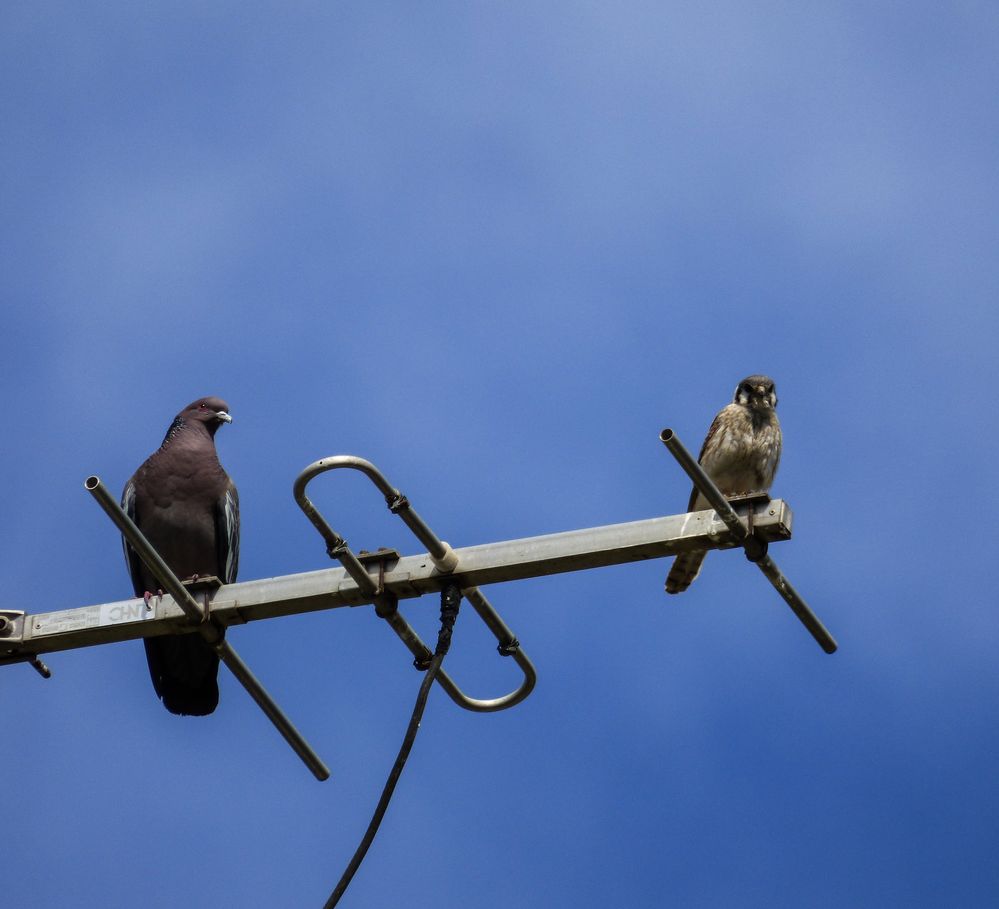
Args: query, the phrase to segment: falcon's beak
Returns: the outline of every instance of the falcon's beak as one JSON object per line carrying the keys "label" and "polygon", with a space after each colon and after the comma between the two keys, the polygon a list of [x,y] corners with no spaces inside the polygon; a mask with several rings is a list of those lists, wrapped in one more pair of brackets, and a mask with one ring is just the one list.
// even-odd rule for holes
{"label": "falcon's beak", "polygon": [[225,411],[220,411],[215,414],[216,418],[223,422],[228,423],[232,423],[232,417]]}

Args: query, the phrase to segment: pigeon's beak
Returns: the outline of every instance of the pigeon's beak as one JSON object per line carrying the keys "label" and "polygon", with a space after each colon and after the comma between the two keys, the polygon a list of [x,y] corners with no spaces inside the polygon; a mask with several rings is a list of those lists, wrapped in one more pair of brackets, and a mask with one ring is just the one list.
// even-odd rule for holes
{"label": "pigeon's beak", "polygon": [[232,418],[228,412],[224,411],[220,411],[215,414],[216,418],[223,422],[228,423],[232,423]]}

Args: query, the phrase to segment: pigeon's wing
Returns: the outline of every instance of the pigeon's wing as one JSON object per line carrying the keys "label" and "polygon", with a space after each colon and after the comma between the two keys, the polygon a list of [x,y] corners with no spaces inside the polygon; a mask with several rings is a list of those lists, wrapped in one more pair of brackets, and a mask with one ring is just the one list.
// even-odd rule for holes
{"label": "pigeon's wing", "polygon": [[[123,536],[122,541],[125,557],[135,596],[140,597],[146,593],[145,585],[142,579],[142,561]],[[136,512],[136,493],[134,479],[129,480],[124,489],[121,502],[122,507],[126,514],[134,523],[138,524],[138,518]]]}
{"label": "pigeon's wing", "polygon": [[217,557],[221,581],[226,584],[232,583],[237,579],[240,536],[239,503],[237,489],[230,481],[216,505],[215,514],[215,522]]}

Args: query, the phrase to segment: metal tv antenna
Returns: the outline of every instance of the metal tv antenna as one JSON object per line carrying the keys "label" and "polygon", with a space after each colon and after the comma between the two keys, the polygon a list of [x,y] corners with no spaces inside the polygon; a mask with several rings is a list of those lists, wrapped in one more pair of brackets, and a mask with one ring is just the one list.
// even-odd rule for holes
{"label": "metal tv antenna", "polygon": [[[324,458],[308,466],[294,482],[295,500],[325,541],[326,551],[341,567],[226,585],[213,578],[181,583],[95,475],[84,484],[167,592],[148,604],[140,598],[32,614],[17,610],[0,610],[0,665],[27,662],[47,678],[50,674],[40,654],[167,634],[201,634],[319,781],[328,778],[330,772],[224,637],[230,625],[346,606],[373,605],[414,656],[418,668],[428,665],[433,655],[399,611],[399,602],[457,586],[496,638],[500,655],[512,657],[523,675],[519,686],[503,696],[484,699],[468,696],[446,672],[438,671],[436,681],[456,704],[471,711],[494,712],[522,702],[536,686],[536,670],[517,639],[479,588],[484,585],[671,556],[687,550],[743,548],[825,652],[834,653],[837,643],[768,555],[768,544],[791,538],[792,513],[786,502],[763,495],[727,500],[669,428],[662,431],[660,439],[714,509],[454,549],[440,539],[414,510],[409,501],[369,460],[345,455]],[[382,495],[390,511],[400,517],[427,551],[410,557],[389,549],[355,555],[305,493],[310,482],[321,474],[338,469],[358,470],[368,477]]]}

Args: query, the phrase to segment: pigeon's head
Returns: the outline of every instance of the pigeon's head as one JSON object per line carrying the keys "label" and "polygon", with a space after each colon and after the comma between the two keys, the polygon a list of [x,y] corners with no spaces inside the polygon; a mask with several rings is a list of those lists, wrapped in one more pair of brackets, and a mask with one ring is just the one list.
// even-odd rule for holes
{"label": "pigeon's head", "polygon": [[734,402],[757,411],[767,411],[775,409],[777,405],[777,397],[774,380],[764,375],[751,375],[742,380],[735,391]]}
{"label": "pigeon's head", "polygon": [[198,422],[203,423],[212,435],[224,423],[230,423],[232,419],[229,413],[229,407],[225,401],[217,397],[205,397],[198,399],[190,404],[178,415],[178,419],[189,423]]}

